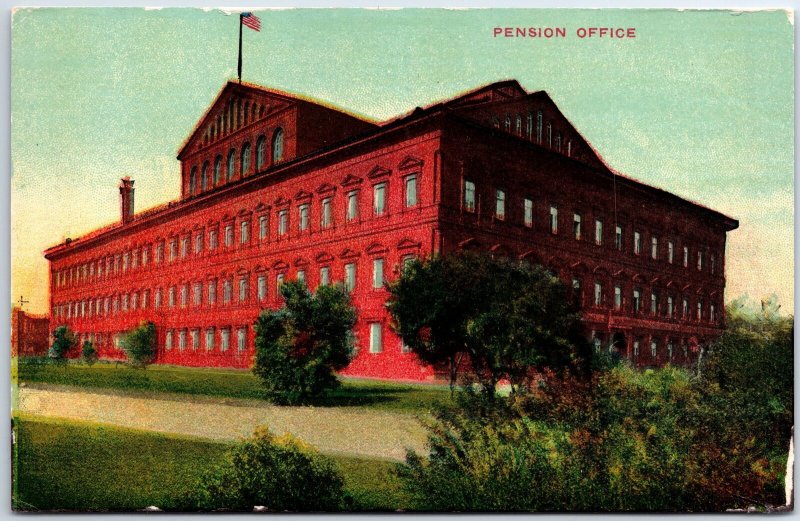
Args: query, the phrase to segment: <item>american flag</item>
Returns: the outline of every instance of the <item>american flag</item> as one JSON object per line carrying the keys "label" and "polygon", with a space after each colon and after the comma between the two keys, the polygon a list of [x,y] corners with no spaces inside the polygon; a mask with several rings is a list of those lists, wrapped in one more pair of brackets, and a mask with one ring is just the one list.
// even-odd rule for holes
{"label": "american flag", "polygon": [[260,31],[261,25],[260,19],[257,16],[250,12],[246,12],[241,14],[241,20],[244,25],[256,31]]}

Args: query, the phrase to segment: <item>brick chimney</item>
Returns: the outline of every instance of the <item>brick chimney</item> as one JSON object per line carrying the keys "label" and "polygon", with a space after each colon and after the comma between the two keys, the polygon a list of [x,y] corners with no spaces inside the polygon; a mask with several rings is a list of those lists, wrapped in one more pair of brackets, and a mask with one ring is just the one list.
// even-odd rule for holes
{"label": "brick chimney", "polygon": [[133,189],[134,181],[128,176],[124,176],[121,180],[119,187],[121,207],[121,222],[124,224],[129,222],[133,219],[134,211],[134,187]]}

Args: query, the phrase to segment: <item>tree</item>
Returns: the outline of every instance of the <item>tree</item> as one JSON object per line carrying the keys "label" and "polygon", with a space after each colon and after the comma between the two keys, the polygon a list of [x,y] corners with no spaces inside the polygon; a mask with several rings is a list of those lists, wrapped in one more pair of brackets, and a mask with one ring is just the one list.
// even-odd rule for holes
{"label": "tree", "polygon": [[66,326],[58,326],[53,332],[53,343],[49,351],[49,357],[58,360],[64,360],[71,348],[76,345],[77,340],[73,332]]}
{"label": "tree", "polygon": [[334,373],[348,365],[354,353],[352,329],[356,321],[356,313],[345,290],[340,286],[321,286],[312,295],[303,282],[285,282],[280,289],[285,302],[280,310],[263,310],[256,323],[256,355],[252,372],[261,379],[268,398],[278,403],[298,403],[318,398],[340,384]]}
{"label": "tree", "polygon": [[138,327],[129,332],[123,337],[121,342],[123,350],[125,351],[130,364],[135,367],[144,368],[153,361],[156,353],[156,330],[155,325],[151,322],[142,322]]}
{"label": "tree", "polygon": [[223,462],[206,473],[195,488],[191,508],[205,511],[224,509],[240,511],[252,511],[255,506],[262,506],[271,511],[336,511],[348,508],[348,497],[344,491],[344,481],[330,459],[320,454],[310,446],[288,434],[277,438],[265,428],[258,428],[252,437],[238,444],[227,453]]}
{"label": "tree", "polygon": [[82,358],[85,363],[91,367],[98,359],[98,354],[91,341],[85,340],[82,349]]}
{"label": "tree", "polygon": [[393,317],[394,327],[412,351],[423,361],[430,364],[444,363],[448,365],[452,387],[464,362],[468,362],[471,375],[477,379],[487,394],[494,395],[497,384],[501,379],[508,379],[514,393],[520,385],[528,385],[533,369],[572,367],[580,373],[591,358],[591,351],[584,337],[579,313],[572,308],[563,283],[542,267],[476,253],[460,253],[431,259],[410,261],[397,281],[389,284],[390,298],[387,305]]}

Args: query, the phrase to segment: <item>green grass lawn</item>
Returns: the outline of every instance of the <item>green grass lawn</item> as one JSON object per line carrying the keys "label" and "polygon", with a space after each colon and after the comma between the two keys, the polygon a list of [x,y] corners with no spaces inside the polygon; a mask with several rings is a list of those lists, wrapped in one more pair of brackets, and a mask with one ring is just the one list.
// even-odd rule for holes
{"label": "green grass lawn", "polygon": [[[230,445],[195,438],[161,434],[84,422],[57,420],[22,415],[15,418],[16,445],[13,456],[15,478],[13,500],[16,508],[26,510],[85,510],[120,511],[141,509],[151,504],[164,509],[174,509],[198,477],[219,459]],[[355,499],[355,510],[382,510],[409,509],[410,503],[392,470],[395,464],[391,462],[337,456],[333,458],[339,465],[345,479],[347,489]]]}
{"label": "green grass lawn", "polygon": [[[263,395],[259,380],[249,371],[213,368],[194,368],[174,366],[150,366],[144,370],[131,368],[122,364],[98,363],[91,367],[78,363],[62,365],[47,363],[37,363],[36,359],[19,358],[12,362],[12,382],[45,383],[93,388],[117,389],[163,393],[176,393],[229,398],[262,399]],[[353,406],[419,413],[429,412],[437,401],[450,401],[449,389],[441,385],[396,383],[365,380],[343,379],[342,386],[327,397],[313,405],[328,407]]]}

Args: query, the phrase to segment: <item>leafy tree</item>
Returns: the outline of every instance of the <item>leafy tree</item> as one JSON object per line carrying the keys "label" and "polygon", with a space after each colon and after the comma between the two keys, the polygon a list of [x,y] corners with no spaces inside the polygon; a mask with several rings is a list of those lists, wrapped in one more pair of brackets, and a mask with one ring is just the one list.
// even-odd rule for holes
{"label": "leafy tree", "polygon": [[205,474],[198,483],[192,501],[194,510],[219,510],[252,511],[255,506],[262,506],[271,511],[337,511],[350,507],[350,501],[344,490],[344,481],[332,462],[310,446],[288,434],[277,438],[265,428],[258,428],[252,437],[238,444],[226,454],[224,461]]}
{"label": "leafy tree", "polygon": [[98,359],[98,354],[91,341],[85,340],[82,349],[82,358],[85,363],[91,367]]}
{"label": "leafy tree", "polygon": [[138,327],[129,332],[122,338],[121,345],[126,354],[130,364],[135,367],[144,368],[153,361],[156,353],[156,330],[155,325],[151,322],[142,322]]}
{"label": "leafy tree", "polygon": [[50,358],[57,360],[64,360],[72,347],[76,345],[77,341],[73,332],[66,326],[58,326],[53,332],[53,343],[48,354]]}
{"label": "leafy tree", "polygon": [[253,373],[261,379],[268,398],[278,403],[298,403],[317,398],[340,385],[335,373],[348,365],[354,353],[352,329],[356,321],[356,313],[345,290],[340,286],[320,286],[314,294],[310,293],[303,282],[284,282],[280,290],[285,302],[280,310],[263,310],[256,323],[256,352]]}
{"label": "leafy tree", "polygon": [[414,260],[404,268],[402,276],[388,286],[391,295],[387,305],[393,317],[395,328],[412,351],[423,361],[430,364],[447,363],[452,388],[463,365],[469,363],[469,374],[477,379],[487,394],[494,395],[497,384],[503,378],[511,383],[513,392],[530,383],[533,370],[548,367],[559,369],[570,367],[584,373],[591,356],[591,351],[584,337],[579,315],[567,298],[565,285],[544,268],[477,253],[461,253],[424,260]]}

